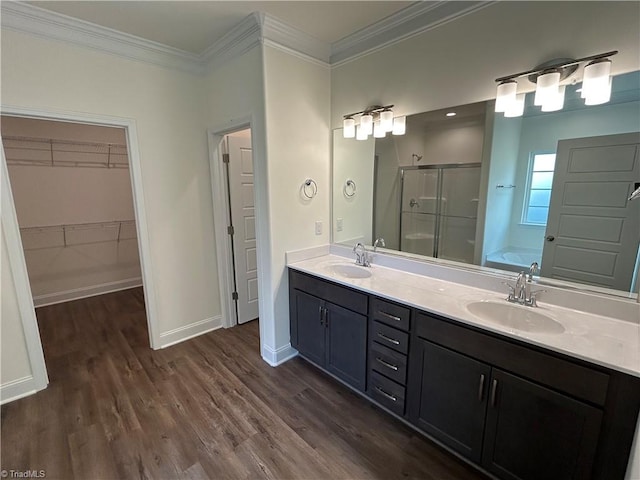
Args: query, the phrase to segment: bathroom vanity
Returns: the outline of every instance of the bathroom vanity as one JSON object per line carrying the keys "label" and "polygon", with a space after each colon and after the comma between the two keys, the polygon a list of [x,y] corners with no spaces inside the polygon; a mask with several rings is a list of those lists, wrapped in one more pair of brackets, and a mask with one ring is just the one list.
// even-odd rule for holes
{"label": "bathroom vanity", "polygon": [[[506,295],[373,265],[371,270],[348,265],[349,259],[330,255],[289,264],[291,342],[300,355],[408,424],[487,472],[504,479],[624,479],[640,407],[640,366],[638,350],[638,324],[547,305],[537,309],[515,305],[515,313],[501,306]],[[525,319],[523,324],[512,323],[520,317]]]}

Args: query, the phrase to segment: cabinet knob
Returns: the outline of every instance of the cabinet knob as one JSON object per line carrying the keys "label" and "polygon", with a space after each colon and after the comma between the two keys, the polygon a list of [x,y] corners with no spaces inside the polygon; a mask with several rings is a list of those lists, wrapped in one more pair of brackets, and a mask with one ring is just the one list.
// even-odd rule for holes
{"label": "cabinet knob", "polygon": [[480,378],[480,379],[478,391],[478,401],[480,401],[480,403],[483,399],[483,395],[485,379],[485,375],[481,373]]}
{"label": "cabinet knob", "polygon": [[494,407],[496,406],[496,398],[497,394],[498,380],[494,379],[492,383],[491,396],[491,406]]}

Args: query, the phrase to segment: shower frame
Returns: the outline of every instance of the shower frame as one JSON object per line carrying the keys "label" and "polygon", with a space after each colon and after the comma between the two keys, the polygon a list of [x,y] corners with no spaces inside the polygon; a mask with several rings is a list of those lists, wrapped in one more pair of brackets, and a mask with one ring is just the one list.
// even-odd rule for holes
{"label": "shower frame", "polygon": [[[443,170],[447,169],[468,168],[481,168],[481,163],[478,162],[474,163],[451,163],[433,164],[414,166],[400,166],[398,169],[400,178],[399,201],[399,225],[398,240],[399,250],[402,251],[402,231],[403,224],[402,220],[404,191],[404,176],[406,171],[427,170],[438,170],[438,174],[436,184],[436,196],[437,200],[435,214],[433,214],[436,218],[434,229],[433,250],[432,258],[438,258],[438,250],[440,230],[440,219],[441,217]],[[472,219],[478,217],[460,216],[456,216],[459,218],[465,218]]]}

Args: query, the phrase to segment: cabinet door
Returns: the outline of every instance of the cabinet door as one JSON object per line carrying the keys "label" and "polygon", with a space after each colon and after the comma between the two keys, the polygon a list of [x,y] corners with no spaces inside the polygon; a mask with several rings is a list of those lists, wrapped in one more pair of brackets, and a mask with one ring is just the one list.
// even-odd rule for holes
{"label": "cabinet door", "polygon": [[364,391],[366,384],[367,317],[330,303],[326,303],[328,328],[327,334],[326,357],[326,369],[359,390]]}
{"label": "cabinet door", "polygon": [[479,462],[481,457],[484,424],[485,420],[489,379],[491,370],[489,366],[470,358],[422,339],[418,339],[415,345],[416,351],[412,355],[412,367],[415,371],[410,380],[410,417],[413,423],[446,445],[459,452],[469,459]]}
{"label": "cabinet door", "polygon": [[295,348],[305,357],[321,366],[324,366],[325,354],[325,330],[323,313],[324,301],[318,298],[298,290],[294,290],[295,312],[295,318],[291,320],[297,323],[297,336]]}
{"label": "cabinet door", "polygon": [[490,388],[490,403],[488,410],[482,464],[490,471],[502,478],[513,479],[585,479],[590,478],[599,435],[602,414],[600,410],[541,386],[501,371],[494,368]]}

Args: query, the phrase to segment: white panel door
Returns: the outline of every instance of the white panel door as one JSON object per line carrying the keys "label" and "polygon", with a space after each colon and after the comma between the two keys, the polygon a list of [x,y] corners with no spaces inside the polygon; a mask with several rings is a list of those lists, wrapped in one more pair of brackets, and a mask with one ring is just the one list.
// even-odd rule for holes
{"label": "white panel door", "polygon": [[630,133],[559,141],[541,267],[543,276],[591,284],[614,289],[629,291],[637,254],[640,235],[640,201],[627,201],[636,182],[640,182],[640,133]]}
{"label": "white panel door", "polygon": [[232,224],[234,228],[233,243],[236,285],[236,290],[238,294],[237,307],[238,323],[243,323],[258,318],[258,294],[257,271],[255,211],[254,202],[254,183],[251,139],[249,134],[242,136],[229,136],[229,182]]}

